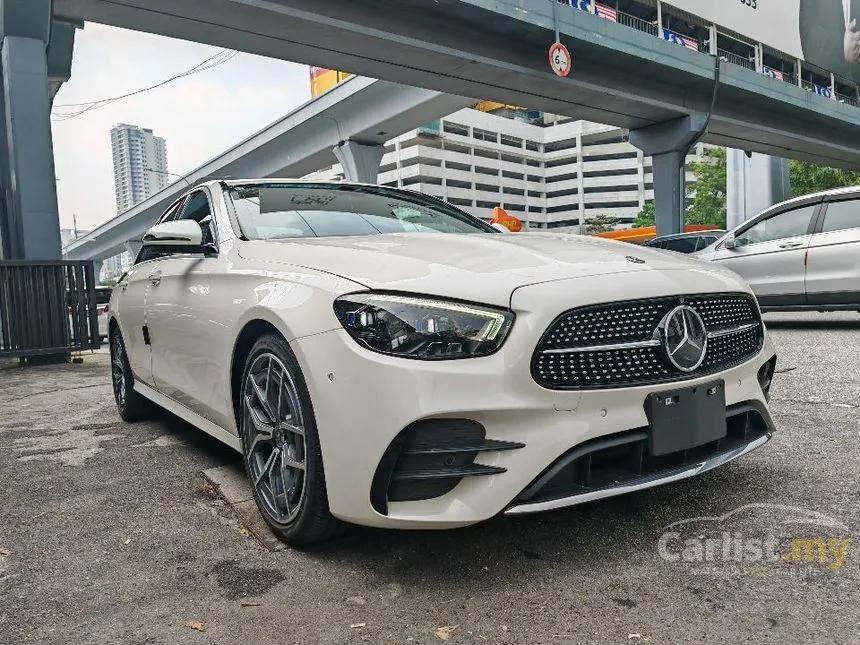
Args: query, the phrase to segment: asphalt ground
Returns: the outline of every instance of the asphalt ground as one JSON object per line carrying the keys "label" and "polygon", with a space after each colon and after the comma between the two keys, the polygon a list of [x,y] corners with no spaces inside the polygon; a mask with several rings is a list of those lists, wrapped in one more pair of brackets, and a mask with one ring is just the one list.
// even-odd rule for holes
{"label": "asphalt ground", "polygon": [[502,517],[477,526],[446,532],[397,532],[354,528],[337,541],[309,551],[264,549],[202,475],[204,470],[236,463],[236,454],[172,416],[131,426],[120,421],[113,404],[106,353],[86,354],[81,365],[0,369],[0,643],[162,644],[207,643],[438,643],[448,636],[450,643],[860,643],[860,314],[766,315],[780,355],[771,408],[780,431],[768,445],[734,463],[694,479],[554,513],[515,519]]}

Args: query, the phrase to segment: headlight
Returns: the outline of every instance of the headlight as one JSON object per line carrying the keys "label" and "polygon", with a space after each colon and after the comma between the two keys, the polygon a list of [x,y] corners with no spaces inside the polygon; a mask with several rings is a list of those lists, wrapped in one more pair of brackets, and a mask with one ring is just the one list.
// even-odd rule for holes
{"label": "headlight", "polygon": [[396,295],[359,293],[343,296],[335,300],[334,310],[347,332],[362,345],[374,351],[413,359],[434,360],[467,358],[490,355],[500,348],[511,327],[514,317],[512,312],[485,306],[419,297]]}

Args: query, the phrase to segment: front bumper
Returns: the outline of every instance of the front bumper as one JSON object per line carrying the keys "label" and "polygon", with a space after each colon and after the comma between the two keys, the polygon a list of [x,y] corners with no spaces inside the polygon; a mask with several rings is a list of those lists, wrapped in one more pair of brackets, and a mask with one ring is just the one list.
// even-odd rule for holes
{"label": "front bumper", "polygon": [[[538,334],[548,322],[518,311],[518,321],[501,351],[489,357],[456,361],[424,362],[389,357],[363,349],[342,329],[297,339],[292,343],[309,387],[321,443],[330,510],[337,517],[355,524],[395,528],[451,528],[480,522],[503,512],[516,513],[546,510],[606,497],[695,475],[732,460],[767,442],[772,428],[758,374],[760,368],[774,357],[776,351],[766,334],[762,350],[750,361],[717,374],[681,382],[607,390],[557,391],[540,388],[530,376],[529,364]],[[769,430],[762,436],[719,455],[619,486],[539,502],[515,501],[544,472],[572,449],[591,441],[648,426],[643,404],[647,394],[712,382],[716,377],[725,381],[726,406],[753,405],[765,412]],[[487,439],[525,445],[519,449],[482,452],[475,462],[505,471],[491,476],[465,477],[449,492],[431,499],[389,502],[383,514],[370,502],[374,476],[391,443],[403,429],[421,419],[471,419],[485,427]]]}

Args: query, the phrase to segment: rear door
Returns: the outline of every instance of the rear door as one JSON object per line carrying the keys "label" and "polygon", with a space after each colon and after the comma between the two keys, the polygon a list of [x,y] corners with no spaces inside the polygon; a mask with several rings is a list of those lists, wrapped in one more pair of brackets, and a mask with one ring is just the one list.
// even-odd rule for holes
{"label": "rear door", "polygon": [[806,280],[806,291],[809,304],[835,306],[860,304],[860,194],[829,197],[824,205],[808,250]]}
{"label": "rear door", "polygon": [[819,204],[818,200],[812,203],[805,203],[780,210],[737,230],[735,234],[735,248],[729,249],[723,245],[719,245],[711,259],[736,272],[747,280],[763,306],[806,305],[805,272],[805,255],[812,236],[815,215]]}
{"label": "rear door", "polygon": [[152,259],[138,262],[129,268],[114,288],[112,301],[122,335],[127,357],[135,380],[152,386],[151,356],[146,327],[145,309],[148,292],[151,286],[150,277],[158,269],[159,259]]}

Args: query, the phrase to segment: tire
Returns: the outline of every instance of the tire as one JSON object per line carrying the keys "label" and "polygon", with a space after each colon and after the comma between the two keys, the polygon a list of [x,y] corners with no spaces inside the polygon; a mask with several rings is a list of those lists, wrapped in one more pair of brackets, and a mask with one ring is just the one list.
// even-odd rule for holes
{"label": "tire", "polygon": [[294,547],[307,546],[326,541],[341,532],[345,526],[332,516],[329,509],[321,451],[310,395],[296,358],[286,342],[277,334],[265,334],[254,343],[243,370],[239,416],[239,425],[245,466],[255,501],[262,516],[279,539]]}
{"label": "tire", "polygon": [[110,337],[111,374],[114,396],[118,412],[123,421],[132,422],[148,419],[154,416],[158,411],[157,406],[134,390],[134,377],[128,359],[123,339],[120,330],[116,327]]}

